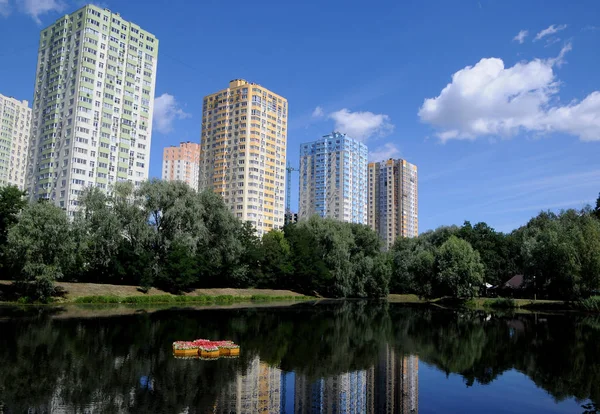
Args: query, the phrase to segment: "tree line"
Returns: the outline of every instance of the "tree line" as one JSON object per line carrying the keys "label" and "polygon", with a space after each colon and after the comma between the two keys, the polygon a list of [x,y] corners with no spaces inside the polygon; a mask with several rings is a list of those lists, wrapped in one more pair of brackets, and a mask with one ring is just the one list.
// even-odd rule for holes
{"label": "tree line", "polygon": [[518,272],[525,275],[526,286],[533,286],[539,295],[550,298],[573,299],[593,295],[600,287],[600,197],[596,209],[570,210],[559,213],[543,212],[510,234],[499,233],[484,223],[439,228],[410,239],[399,239],[386,253],[377,234],[367,226],[314,217],[258,236],[251,224],[235,217],[219,196],[210,191],[197,192],[181,182],[149,180],[136,189],[128,182],[117,183],[109,195],[96,188],[86,189],[79,198],[79,211],[71,221],[61,208],[47,202],[26,203],[23,192],[12,186],[0,188],[0,269],[4,278],[13,280],[21,295],[36,300],[48,300],[54,293],[54,281],[135,285],[147,289],[154,287],[175,293],[201,288],[219,287],[288,289],[311,295],[330,297],[383,297],[390,293],[415,293],[422,297],[442,297],[469,298],[481,293],[483,284],[499,285]]}

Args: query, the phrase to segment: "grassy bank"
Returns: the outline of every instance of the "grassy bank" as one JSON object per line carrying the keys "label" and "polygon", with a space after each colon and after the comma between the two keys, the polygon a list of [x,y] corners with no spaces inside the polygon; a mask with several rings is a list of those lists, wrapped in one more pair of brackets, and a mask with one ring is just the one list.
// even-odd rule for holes
{"label": "grassy bank", "polygon": [[85,296],[74,299],[72,303],[83,304],[227,304],[243,302],[293,301],[311,300],[316,298],[307,296],[297,295],[286,296],[266,295],[253,295],[249,296],[235,295],[221,295],[215,296],[203,295],[199,296],[183,295],[162,295],[140,296],[124,296],[124,297],[108,295],[100,296]]}
{"label": "grassy bank", "polygon": [[468,300],[460,300],[452,298],[446,298],[424,299],[414,295],[403,295],[393,294],[388,297],[389,302],[394,303],[433,305],[451,308],[466,308],[483,310],[504,309],[535,311],[549,310],[558,311],[571,311],[600,312],[600,296],[593,297],[576,301],[548,300],[519,299],[507,298],[487,298],[481,297]]}
{"label": "grassy bank", "polygon": [[[158,289],[153,288],[146,292],[136,286],[101,284],[56,282],[57,295],[53,299],[53,303],[113,304],[158,304],[163,303],[168,304],[185,303],[202,305],[207,304],[227,304],[243,302],[263,302],[306,300],[314,299],[289,290],[261,289],[241,289],[227,288],[199,289],[179,295],[175,295]],[[18,302],[19,298],[15,291],[11,281],[0,281],[0,301],[7,302]],[[21,298],[20,303],[27,303],[26,298]]]}

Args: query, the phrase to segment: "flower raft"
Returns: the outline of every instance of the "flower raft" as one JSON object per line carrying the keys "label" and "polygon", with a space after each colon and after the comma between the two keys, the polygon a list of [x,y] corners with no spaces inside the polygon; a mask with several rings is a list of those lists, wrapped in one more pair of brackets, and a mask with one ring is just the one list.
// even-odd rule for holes
{"label": "flower raft", "polygon": [[173,354],[178,357],[194,357],[199,356],[203,358],[217,358],[221,356],[239,356],[240,347],[232,341],[213,341],[205,339],[198,339],[193,341],[177,341],[173,343]]}

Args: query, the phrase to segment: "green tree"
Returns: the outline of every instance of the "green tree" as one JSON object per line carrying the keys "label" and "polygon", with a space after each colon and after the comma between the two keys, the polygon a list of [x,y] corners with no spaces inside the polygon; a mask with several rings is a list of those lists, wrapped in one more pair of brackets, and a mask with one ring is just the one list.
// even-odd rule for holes
{"label": "green tree", "polygon": [[20,291],[33,299],[48,300],[54,292],[54,281],[62,278],[65,271],[71,264],[74,259],[74,246],[68,220],[63,210],[47,202],[39,202],[28,205],[22,212],[18,223],[9,230],[7,254],[11,266],[10,273]]}
{"label": "green tree", "polygon": [[483,283],[483,278],[484,268],[480,259],[479,253],[473,249],[469,243],[455,236],[451,236],[446,242],[444,242],[436,252],[435,259],[435,280],[434,293],[438,296],[449,296],[457,298],[472,298],[478,293],[480,285]]}
{"label": "green tree", "polygon": [[149,247],[153,237],[148,221],[147,211],[143,207],[141,198],[135,192],[133,184],[129,182],[116,182],[111,199],[112,208],[118,219],[121,230],[121,236],[116,263],[116,278],[123,284],[139,285],[148,290],[152,285],[155,272],[153,267],[154,261],[153,251]]}
{"label": "green tree", "polygon": [[117,275],[119,249],[123,239],[121,224],[118,217],[112,207],[112,200],[102,191],[94,186],[85,190],[79,198],[80,208],[73,222],[73,238],[77,248],[76,260],[72,269],[67,276],[74,281],[97,283],[109,283],[118,284],[120,281]]}
{"label": "green tree", "polygon": [[199,273],[199,285],[205,287],[245,287],[249,285],[248,272],[248,266],[240,261],[245,248],[239,238],[241,230],[241,223],[231,212],[224,203],[221,197],[208,189],[199,194],[202,207],[200,217],[207,230],[203,237],[199,238],[196,250]]}
{"label": "green tree", "polygon": [[473,248],[479,252],[483,264],[485,268],[485,282],[495,285],[501,284],[514,275],[516,271],[516,267],[510,253],[507,238],[503,233],[497,232],[485,223],[481,222],[472,226],[470,222],[466,221],[457,234],[458,237],[469,242]]}
{"label": "green tree", "polygon": [[392,265],[391,293],[414,293],[422,297],[430,297],[433,293],[435,252],[436,248],[430,241],[438,242],[450,237],[446,228],[442,228],[440,231],[430,232],[416,238],[398,238],[391,250],[393,266]]}
{"label": "green tree", "polygon": [[196,261],[196,251],[199,241],[206,237],[207,230],[202,219],[203,206],[197,192],[184,183],[179,181],[171,182],[153,179],[143,183],[135,194],[141,201],[142,207],[148,219],[150,233],[145,245],[152,258],[151,274],[152,284],[166,290],[176,292],[192,288],[198,282],[198,273],[195,265]]}
{"label": "green tree", "polygon": [[436,253],[435,249],[422,247],[417,250],[409,266],[410,282],[412,287],[412,291],[420,297],[430,297],[435,294],[434,289],[435,284],[436,270],[435,266],[436,262]]}
{"label": "green tree", "polygon": [[291,249],[289,241],[286,239],[284,233],[278,230],[273,230],[263,235],[261,247],[262,253],[261,261],[260,265],[262,277],[258,280],[257,287],[292,289],[293,285],[290,280],[293,276],[293,269],[291,259]]}
{"label": "green tree", "polygon": [[299,292],[310,295],[318,295],[323,293],[325,289],[331,282],[332,277],[323,257],[323,253],[320,249],[315,236],[308,226],[299,224],[288,224],[284,228],[285,239],[289,242],[291,254],[291,262],[293,267],[294,275],[290,288]]}
{"label": "green tree", "polygon": [[240,262],[247,266],[247,284],[253,286],[267,286],[271,287],[275,285],[269,285],[264,279],[266,276],[262,265],[264,252],[261,245],[261,241],[254,226],[248,221],[241,223],[238,238],[242,246],[242,251],[240,259]]}
{"label": "green tree", "polygon": [[6,242],[8,230],[18,221],[18,214],[27,204],[25,197],[26,193],[18,189],[18,187],[13,185],[0,187],[0,246],[4,246]]}
{"label": "green tree", "polygon": [[0,270],[4,264],[4,248],[6,244],[8,231],[18,220],[18,215],[27,203],[24,197],[26,192],[20,191],[15,185],[10,185],[8,186],[0,187]]}

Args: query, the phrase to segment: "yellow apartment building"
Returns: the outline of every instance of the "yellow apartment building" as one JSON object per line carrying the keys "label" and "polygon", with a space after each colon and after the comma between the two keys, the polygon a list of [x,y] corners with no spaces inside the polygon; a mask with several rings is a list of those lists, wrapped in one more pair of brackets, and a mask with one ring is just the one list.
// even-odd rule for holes
{"label": "yellow apartment building", "polygon": [[284,225],[285,203],[285,177],[288,111],[288,104],[285,98],[257,84],[241,79],[236,79],[229,82],[229,87],[204,97],[203,106],[199,177],[199,190],[209,188],[221,196],[236,217],[244,221],[250,221],[255,227],[259,235]]}

